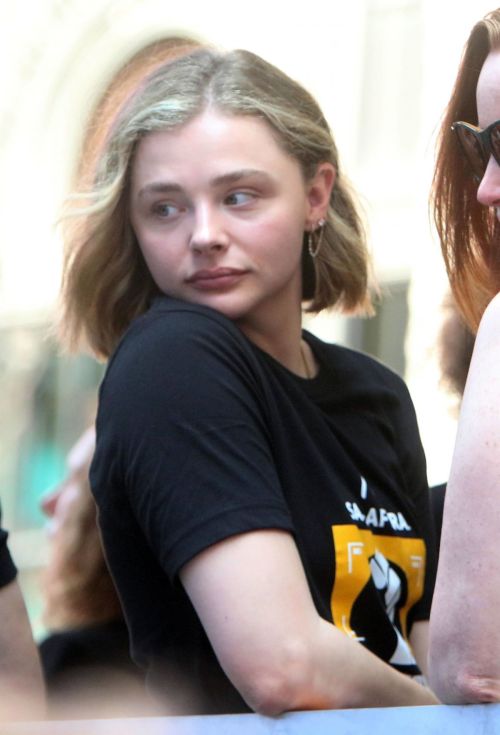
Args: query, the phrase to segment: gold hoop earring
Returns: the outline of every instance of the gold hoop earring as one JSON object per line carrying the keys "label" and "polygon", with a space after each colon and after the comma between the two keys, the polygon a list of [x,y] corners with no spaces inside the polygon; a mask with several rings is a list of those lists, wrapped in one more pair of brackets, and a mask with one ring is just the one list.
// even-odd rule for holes
{"label": "gold hoop earring", "polygon": [[311,227],[308,236],[308,249],[309,253],[314,260],[317,257],[321,248],[323,238],[324,228],[326,223],[324,219],[320,219],[315,227]]}

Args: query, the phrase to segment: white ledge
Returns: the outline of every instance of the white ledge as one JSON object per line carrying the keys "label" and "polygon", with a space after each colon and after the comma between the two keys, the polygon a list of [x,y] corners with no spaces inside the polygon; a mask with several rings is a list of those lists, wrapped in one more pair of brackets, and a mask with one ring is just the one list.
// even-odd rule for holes
{"label": "white ledge", "polygon": [[444,735],[448,733],[463,735],[490,735],[500,732],[500,704],[485,705],[408,707],[290,713],[274,718],[253,714],[187,717],[146,718],[140,719],[33,722],[0,724],[0,735],[329,735],[389,735],[394,732],[406,735]]}

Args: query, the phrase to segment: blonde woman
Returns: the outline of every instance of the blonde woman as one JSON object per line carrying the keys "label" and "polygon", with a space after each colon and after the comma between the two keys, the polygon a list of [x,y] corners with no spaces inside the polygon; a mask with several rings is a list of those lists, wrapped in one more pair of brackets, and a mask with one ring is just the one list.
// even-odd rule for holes
{"label": "blonde woman", "polygon": [[467,42],[452,95],[442,124],[433,192],[435,216],[454,295],[464,317],[477,336],[464,394],[455,449],[445,502],[439,566],[431,623],[431,676],[437,692],[447,702],[479,702],[500,701],[500,642],[496,617],[500,604],[500,556],[498,547],[500,467],[500,337],[500,256],[499,233],[500,193],[500,9],[496,9],[475,25]]}
{"label": "blonde woman", "polygon": [[287,710],[434,703],[436,698],[419,682],[426,655],[426,633],[434,569],[434,553],[424,459],[411,402],[402,381],[372,358],[321,341],[301,328],[302,308],[370,311],[367,251],[354,197],[348,188],[328,126],[315,100],[286,74],[249,52],[200,49],[162,66],[139,83],[108,127],[105,147],[87,190],[74,198],[67,218],[63,337],[72,346],[82,339],[109,364],[100,392],[96,451],[90,473],[107,556],[125,610],[135,659],[147,669],[149,682],[173,713],[217,713],[255,711],[273,715]]}

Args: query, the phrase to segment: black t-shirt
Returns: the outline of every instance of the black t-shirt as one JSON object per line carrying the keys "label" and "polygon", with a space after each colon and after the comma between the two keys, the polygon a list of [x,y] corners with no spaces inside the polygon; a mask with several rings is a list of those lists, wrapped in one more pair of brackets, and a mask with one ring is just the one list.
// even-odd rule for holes
{"label": "black t-shirt", "polygon": [[435,553],[424,458],[412,403],[401,379],[372,358],[304,334],[319,364],[318,376],[309,381],[296,376],[250,342],[233,323],[215,311],[164,297],[132,325],[114,354],[101,387],[97,429],[97,447],[90,475],[109,563],[120,594],[131,633],[133,656],[146,667],[153,684],[164,694],[169,711],[207,713],[244,711],[248,709],[220,668],[193,607],[178,580],[178,572],[186,562],[212,544],[241,532],[269,528],[285,529],[294,535],[318,613],[401,671],[414,675],[419,673],[406,639],[414,621],[428,618],[435,571]]}
{"label": "black t-shirt", "polygon": [[431,512],[434,520],[436,539],[436,547],[439,553],[443,520],[444,506],[447,483],[443,483],[430,487],[430,500]]}
{"label": "black t-shirt", "polygon": [[[17,570],[11,557],[7,544],[8,533],[0,527],[0,588],[8,584],[14,580],[17,574]],[[0,523],[1,521],[1,508],[0,510]]]}

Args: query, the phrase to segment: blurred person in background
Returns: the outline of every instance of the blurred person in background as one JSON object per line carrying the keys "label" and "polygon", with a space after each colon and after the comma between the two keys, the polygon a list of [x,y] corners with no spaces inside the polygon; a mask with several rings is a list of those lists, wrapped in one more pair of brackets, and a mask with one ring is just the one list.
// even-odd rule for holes
{"label": "blurred person in background", "polygon": [[42,500],[42,509],[49,519],[50,557],[42,578],[43,619],[49,633],[39,646],[47,690],[50,719],[58,719],[112,717],[151,714],[154,710],[144,688],[144,676],[130,659],[129,639],[120,604],[104,556],[96,516],[96,508],[88,482],[88,472],[95,445],[95,431],[90,427],[74,445],[67,457],[67,476],[59,486]]}
{"label": "blurred person in background", "polygon": [[500,525],[500,110],[500,8],[491,12],[474,26],[465,47],[454,88],[442,122],[433,187],[434,215],[453,293],[461,313],[473,332],[477,331],[475,345],[463,398],[452,465],[446,493],[438,573],[431,617],[430,676],[438,695],[447,703],[500,701],[500,629],[498,623],[500,604],[500,548],[498,540]]}
{"label": "blurred person in background", "polygon": [[134,658],[148,669],[149,683],[177,715],[257,711],[269,714],[301,709],[436,703],[436,698],[421,681],[427,653],[427,625],[436,559],[425,463],[409,393],[399,377],[369,357],[322,341],[301,329],[302,308],[370,312],[369,260],[356,202],[341,168],[332,135],[315,99],[284,73],[248,51],[220,52],[200,48],[161,66],[140,82],[112,118],[103,118],[103,139],[94,171],[85,170],[82,192],[71,199],[67,222],[63,328],[66,344],[74,345],[83,334],[96,355],[111,360],[100,393],[96,451],[90,472],[107,556],[130,627]]}
{"label": "blurred person in background", "polygon": [[87,122],[78,163],[77,179],[81,180],[92,176],[97,161],[106,143],[107,130],[115,116],[117,110],[125,104],[137,86],[145,77],[167,61],[193,49],[200,45],[196,39],[185,36],[168,36],[157,38],[138,50],[127,59],[112,77],[101,94]]}
{"label": "blurred person in background", "polygon": [[21,591],[16,578],[17,571],[7,546],[7,532],[0,528],[0,715],[0,720],[41,720],[45,714],[45,695],[39,658]]}

